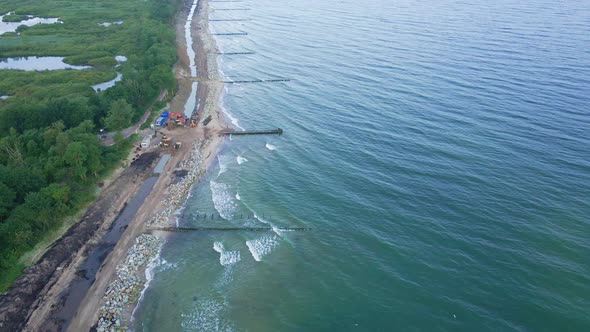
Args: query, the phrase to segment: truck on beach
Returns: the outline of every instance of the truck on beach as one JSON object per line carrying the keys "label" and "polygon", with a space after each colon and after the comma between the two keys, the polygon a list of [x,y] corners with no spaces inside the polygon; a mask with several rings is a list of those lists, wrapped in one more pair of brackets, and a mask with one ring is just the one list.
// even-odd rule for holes
{"label": "truck on beach", "polygon": [[164,126],[169,115],[169,110],[164,110],[160,115],[154,122],[157,126],[161,127]]}

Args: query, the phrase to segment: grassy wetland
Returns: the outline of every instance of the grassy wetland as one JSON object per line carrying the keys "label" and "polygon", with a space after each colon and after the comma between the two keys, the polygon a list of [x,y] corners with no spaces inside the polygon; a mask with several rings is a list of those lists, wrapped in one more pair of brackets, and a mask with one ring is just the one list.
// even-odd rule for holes
{"label": "grassy wetland", "polygon": [[[175,83],[172,67],[176,61],[175,39],[173,19],[181,4],[179,0],[106,0],[98,2],[90,0],[58,1],[51,0],[7,0],[0,2],[0,15],[5,15],[4,22],[20,22],[35,17],[60,19],[57,23],[28,26],[21,25],[14,31],[5,32],[0,35],[0,62],[9,58],[59,56],[69,65],[91,66],[80,70],[66,69],[34,71],[0,69],[0,135],[0,291],[5,290],[26,266],[22,257],[50,234],[61,228],[65,220],[73,215],[94,198],[97,183],[116,167],[127,154],[131,141],[119,138],[114,146],[107,147],[100,144],[97,133],[101,127],[116,132],[138,119],[163,90],[174,93]],[[120,73],[123,79],[104,91],[95,92],[91,86],[114,79]],[[117,62],[115,56],[124,56],[128,60]]]}

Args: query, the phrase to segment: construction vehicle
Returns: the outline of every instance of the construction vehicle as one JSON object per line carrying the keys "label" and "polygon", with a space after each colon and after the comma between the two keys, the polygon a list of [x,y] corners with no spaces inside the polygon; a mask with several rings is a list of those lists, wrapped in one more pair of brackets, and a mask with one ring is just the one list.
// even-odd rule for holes
{"label": "construction vehicle", "polygon": [[163,135],[161,139],[160,146],[161,147],[170,147],[171,140],[167,135]]}
{"label": "construction vehicle", "polygon": [[166,120],[169,116],[169,112],[170,113],[168,110],[164,110],[160,115],[154,122],[157,126],[161,127],[165,124]]}
{"label": "construction vehicle", "polygon": [[154,128],[152,129],[154,129],[154,133],[152,138],[156,138],[159,133],[161,135],[159,136],[164,136],[166,135],[162,132]]}
{"label": "construction vehicle", "polygon": [[176,119],[182,117],[182,115],[180,113],[176,112],[169,112],[168,116],[172,119]]}
{"label": "construction vehicle", "polygon": [[161,116],[155,120],[155,124],[159,127],[161,127],[165,124],[166,118]]}
{"label": "construction vehicle", "polygon": [[195,115],[191,116],[190,121],[190,127],[196,127],[198,124],[198,118],[199,118],[198,114],[193,114]]}
{"label": "construction vehicle", "polygon": [[177,112],[170,112],[169,115],[168,125],[168,129],[172,130],[177,127],[180,126],[185,126],[187,122],[187,118],[179,113]]}

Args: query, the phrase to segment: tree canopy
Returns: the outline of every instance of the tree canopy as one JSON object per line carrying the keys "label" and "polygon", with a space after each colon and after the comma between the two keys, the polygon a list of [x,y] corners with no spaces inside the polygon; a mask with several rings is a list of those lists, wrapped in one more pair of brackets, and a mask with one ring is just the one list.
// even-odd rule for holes
{"label": "tree canopy", "polygon": [[128,126],[131,122],[133,114],[133,111],[130,104],[123,99],[118,99],[112,103],[110,108],[104,121],[105,126],[108,130],[113,131],[119,130]]}
{"label": "tree canopy", "polygon": [[[114,146],[107,147],[100,144],[98,129],[121,130],[140,118],[149,104],[153,102],[162,90],[174,90],[176,84],[172,69],[176,61],[175,36],[172,22],[183,1],[177,0],[102,0],[99,5],[95,0],[76,0],[65,2],[58,0],[3,0],[0,4],[0,13],[12,12],[60,18],[64,24],[46,24],[19,28],[18,33],[5,33],[0,40],[0,53],[3,57],[22,56],[63,56],[65,63],[92,66],[83,70],[56,70],[38,71],[0,70],[0,95],[10,95],[7,100],[0,99],[0,292],[7,287],[23,267],[19,260],[23,253],[32,248],[51,231],[61,226],[65,216],[72,215],[94,197],[96,182],[116,166],[128,153],[130,142],[118,135]],[[92,89],[93,85],[113,79],[119,71],[124,78],[109,89],[97,92]],[[128,60],[117,67],[116,55],[125,55]],[[125,23],[106,27],[98,24],[119,20]],[[15,14],[8,19],[18,19]]]}

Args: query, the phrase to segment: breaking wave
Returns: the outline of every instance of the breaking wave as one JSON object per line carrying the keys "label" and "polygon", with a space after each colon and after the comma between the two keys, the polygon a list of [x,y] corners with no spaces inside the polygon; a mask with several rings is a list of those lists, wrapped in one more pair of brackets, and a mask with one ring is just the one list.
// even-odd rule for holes
{"label": "breaking wave", "polygon": [[183,312],[181,326],[183,331],[234,331],[234,329],[230,322],[222,318],[222,316],[226,310],[226,305],[223,304],[212,299],[202,298],[196,301],[190,313],[186,314]]}
{"label": "breaking wave", "polygon": [[254,240],[249,240],[245,242],[253,258],[257,261],[261,261],[263,257],[271,253],[276,246],[278,246],[280,238],[274,234],[272,235],[266,235]]}
{"label": "breaking wave", "polygon": [[220,105],[220,107],[225,116],[229,119],[233,126],[243,131],[245,130],[244,128],[240,126],[238,119],[230,113],[224,105]]}
{"label": "breaking wave", "polygon": [[210,187],[212,195],[212,199],[215,208],[221,217],[228,220],[232,219],[234,214],[237,207],[230,192],[230,186],[226,184],[213,181],[210,181]]}
{"label": "breaking wave", "polygon": [[220,253],[220,264],[223,266],[233,265],[241,260],[240,254],[239,250],[226,251],[221,241],[220,242],[216,241],[215,243],[214,241],[213,249],[219,253]]}
{"label": "breaking wave", "polygon": [[219,167],[218,177],[222,174],[227,170],[227,166],[226,163],[223,162],[222,159],[221,155],[217,155]]}
{"label": "breaking wave", "polygon": [[163,264],[168,263],[163,259],[161,259],[161,255],[163,244],[164,243],[160,243],[159,247],[156,254],[149,261],[145,270],[145,276],[146,280],[144,286],[144,287],[140,293],[140,295],[134,308],[131,315],[131,320],[134,321],[135,312],[140,305],[144,297],[144,295],[154,277],[155,269]]}
{"label": "breaking wave", "polygon": [[237,162],[240,166],[243,163],[248,161],[247,159],[241,156],[237,156]]}

